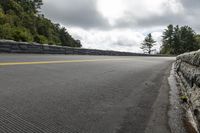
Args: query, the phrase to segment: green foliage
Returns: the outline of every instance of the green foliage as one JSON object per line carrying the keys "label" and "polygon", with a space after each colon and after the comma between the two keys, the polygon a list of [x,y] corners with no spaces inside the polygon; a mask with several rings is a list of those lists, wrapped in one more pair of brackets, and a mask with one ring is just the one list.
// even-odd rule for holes
{"label": "green foliage", "polygon": [[17,27],[13,28],[14,30],[13,36],[15,41],[30,42],[34,41],[33,40],[33,36],[32,38],[31,34],[28,29],[27,29],[23,27]]}
{"label": "green foliage", "polygon": [[34,39],[35,41],[41,44],[47,44],[48,42],[48,40],[45,36],[41,35],[36,35]]}
{"label": "green foliage", "polygon": [[69,34],[66,29],[62,27],[58,24],[54,24],[48,19],[44,17],[44,15],[39,14],[40,10],[40,9],[43,4],[42,0],[1,0],[0,3],[0,39],[10,39],[18,41],[39,42],[37,43],[48,44],[52,44],[66,46],[77,47],[81,47],[81,43],[78,41],[73,39]]}
{"label": "green foliage", "polygon": [[4,24],[6,25],[0,25],[0,39],[9,39],[13,40],[18,41],[30,42],[34,40],[33,39],[31,35],[31,34],[28,29],[22,27],[18,27],[12,26],[8,24]]}
{"label": "green foliage", "polygon": [[183,103],[187,103],[188,101],[188,97],[184,95],[180,97],[180,98]]}
{"label": "green foliage", "polygon": [[195,36],[195,41],[196,39],[199,49],[200,47],[200,35],[199,34]]}
{"label": "green foliage", "polygon": [[174,54],[176,55],[181,54],[183,53],[192,51],[197,50],[200,48],[197,41],[196,34],[189,26],[185,26],[179,27],[178,25],[174,27],[173,25],[169,25],[165,31],[163,33],[163,43],[161,51],[162,54]]}
{"label": "green foliage", "polygon": [[165,29],[164,33],[163,31],[163,42],[164,48],[162,48],[162,52],[166,54],[168,54],[172,53],[172,49],[173,45],[172,47],[173,43],[173,35],[174,29],[173,25],[170,25],[166,28],[168,29]]}
{"label": "green foliage", "polygon": [[144,52],[145,53],[151,54],[152,50],[152,48],[155,44],[156,42],[152,37],[151,33],[150,32],[144,40],[142,44],[140,45],[142,45],[141,48]]}
{"label": "green foliage", "polygon": [[13,33],[13,28],[10,26],[12,25],[6,24],[2,25],[0,25],[0,39],[9,39],[14,40]]}

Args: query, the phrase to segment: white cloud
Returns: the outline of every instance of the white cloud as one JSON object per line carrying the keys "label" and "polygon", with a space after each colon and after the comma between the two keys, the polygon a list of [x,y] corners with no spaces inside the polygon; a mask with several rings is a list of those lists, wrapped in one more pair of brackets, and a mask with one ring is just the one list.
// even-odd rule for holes
{"label": "white cloud", "polygon": [[182,14],[184,11],[184,9],[180,1],[180,0],[135,0],[97,0],[97,8],[100,13],[109,20],[109,21],[111,25],[115,25],[119,19],[121,19],[125,21],[127,21],[126,19],[130,19],[129,21],[131,21],[134,25],[134,20],[136,24],[137,19],[147,18],[151,18],[153,16],[161,16],[165,14],[166,13],[178,14]]}
{"label": "white cloud", "polygon": [[197,19],[199,15],[199,9],[198,5],[200,4],[200,0],[55,0],[44,0],[44,5],[42,10],[46,16],[54,21],[66,26],[70,34],[77,39],[80,39],[82,43],[84,48],[91,48],[111,50],[115,50],[137,52],[142,52],[140,45],[144,38],[148,33],[152,33],[153,38],[158,42],[154,48],[158,50],[160,49],[161,39],[163,29],[169,24],[189,25],[195,30],[199,32],[200,31],[199,24]]}
{"label": "white cloud", "polygon": [[141,0],[137,1],[137,2],[132,0],[128,0],[127,5],[127,12],[131,13],[133,16],[138,17],[147,17],[152,14],[162,14],[163,10],[163,6],[166,1],[167,0]]}
{"label": "white cloud", "polygon": [[108,19],[111,25],[114,25],[114,20],[121,18],[123,16],[126,6],[125,8],[125,4],[123,0],[97,0],[97,9],[102,15]]}
{"label": "white cloud", "polygon": [[156,42],[156,44],[153,48],[154,50],[155,48],[157,52],[159,52],[161,47],[162,39],[162,32],[154,32],[153,31],[152,36]]}
{"label": "white cloud", "polygon": [[[70,27],[70,31],[74,37],[82,41],[83,47],[88,48],[92,48],[108,50],[116,50],[134,52],[142,52],[140,45],[145,37],[145,35],[151,32],[153,37],[157,42],[155,47],[153,48],[159,51],[161,42],[161,38],[162,32],[160,31],[163,27],[159,26],[155,26],[147,29],[141,27],[139,31],[131,29],[131,30],[127,28],[123,29],[113,29],[104,31],[102,30],[85,30],[80,28],[76,28]],[[139,18],[147,18],[153,15],[160,16],[166,12],[170,12],[176,14],[183,12],[182,7],[179,1],[171,0],[152,0],[154,1],[146,0],[135,1],[133,0],[97,0],[97,11],[105,17],[110,22],[111,26],[115,25],[119,19],[126,19],[127,22],[129,18],[132,23]]]}
{"label": "white cloud", "polygon": [[[143,33],[132,30],[127,29],[117,30],[102,31],[96,30],[91,30],[87,31],[83,29],[77,28],[70,28],[69,31],[75,39],[80,39],[82,43],[84,48],[90,48],[108,50],[115,50],[124,51],[135,52],[139,53],[143,51],[140,49],[140,45],[144,39],[145,37],[145,35]],[[152,35],[156,41],[160,42],[160,37],[162,33],[160,32],[153,32]],[[154,48],[158,50],[160,47],[159,42]]]}
{"label": "white cloud", "polygon": [[169,10],[171,11],[175,14],[183,14],[184,12],[184,8],[180,0],[169,0],[167,4],[167,9],[171,9]]}

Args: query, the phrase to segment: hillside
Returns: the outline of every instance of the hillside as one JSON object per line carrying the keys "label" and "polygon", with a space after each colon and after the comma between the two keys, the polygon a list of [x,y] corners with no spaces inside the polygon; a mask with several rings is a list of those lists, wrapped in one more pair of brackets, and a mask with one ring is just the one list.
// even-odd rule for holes
{"label": "hillside", "polygon": [[42,0],[1,0],[0,3],[0,39],[8,39],[17,41],[34,42],[40,43],[43,44],[52,44],[64,46],[77,47],[81,47],[81,44],[79,40],[74,40],[64,27],[62,27],[58,24],[56,24],[52,23],[50,19],[45,18],[43,14],[40,13],[40,9],[43,4]]}

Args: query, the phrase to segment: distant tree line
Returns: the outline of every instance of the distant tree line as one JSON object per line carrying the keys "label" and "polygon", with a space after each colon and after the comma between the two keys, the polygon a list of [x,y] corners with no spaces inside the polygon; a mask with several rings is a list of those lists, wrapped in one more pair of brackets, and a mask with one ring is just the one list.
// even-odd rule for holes
{"label": "distant tree line", "polygon": [[[192,28],[188,26],[183,26],[179,27],[178,25],[176,26],[170,25],[166,27],[168,28],[164,30],[162,38],[162,44],[160,53],[163,54],[167,54],[178,55],[187,52],[194,51],[200,49],[200,35],[196,34]],[[152,48],[155,44],[155,42],[152,37],[151,34],[148,34],[141,45],[142,45],[141,49],[143,49],[143,51],[149,54],[151,54]]]}
{"label": "distant tree line", "polygon": [[45,18],[43,14],[40,14],[40,9],[43,4],[42,0],[0,0],[0,39],[9,39],[17,41],[35,42],[43,44],[52,44],[64,46],[79,47],[81,47],[81,42],[78,40],[73,39],[71,35],[67,32],[66,28],[62,27],[58,24],[56,24],[52,23],[50,19]]}

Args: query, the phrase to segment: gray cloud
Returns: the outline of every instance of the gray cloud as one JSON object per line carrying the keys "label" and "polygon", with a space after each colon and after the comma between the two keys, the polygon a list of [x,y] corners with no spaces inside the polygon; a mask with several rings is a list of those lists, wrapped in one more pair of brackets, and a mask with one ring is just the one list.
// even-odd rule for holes
{"label": "gray cloud", "polygon": [[130,43],[129,41],[125,41],[119,40],[116,42],[112,42],[111,46],[112,45],[117,46],[127,47],[131,47],[135,45],[137,43],[134,42]]}
{"label": "gray cloud", "polygon": [[[44,5],[42,9],[42,10],[45,14],[48,17],[52,19],[56,22],[62,23],[64,25],[69,26],[80,27],[86,29],[102,29],[107,30],[121,28],[144,28],[160,26],[165,26],[169,24],[173,24],[188,25],[193,27],[198,30],[200,30],[200,28],[198,25],[198,18],[200,15],[200,7],[199,9],[200,1],[198,0],[183,0],[179,1],[182,5],[184,8],[184,14],[175,14],[171,12],[167,7],[166,10],[162,15],[153,14],[149,14],[149,16],[147,17],[136,17],[132,14],[130,12],[126,12],[125,16],[116,20],[116,24],[114,25],[110,25],[107,19],[100,14],[97,9],[97,0],[60,0],[54,1],[44,0]],[[166,5],[163,5],[163,9],[165,9]],[[140,14],[140,10],[136,13]],[[129,2],[128,0],[125,2]],[[159,10],[156,12],[160,12]]]}
{"label": "gray cloud", "polygon": [[174,19],[172,18],[178,18],[173,16],[168,17],[164,16],[166,17],[161,16],[163,17],[158,16],[154,16],[150,19],[142,19],[138,20],[137,26],[141,27],[145,27],[160,26],[166,26],[170,24],[183,24],[185,20],[184,21],[181,17],[182,21],[181,22]]}
{"label": "gray cloud", "polygon": [[193,10],[199,10],[200,2],[199,0],[182,0],[181,2],[186,9]]}
{"label": "gray cloud", "polygon": [[191,26],[192,26],[192,27],[196,32],[200,33],[200,27],[199,23],[200,19],[200,0],[183,0],[181,1],[186,11],[185,13],[185,17],[187,20],[188,21],[184,24]]}
{"label": "gray cloud", "polygon": [[[182,6],[183,6],[183,13],[174,13],[167,8],[166,7],[166,11],[161,15],[157,14],[150,14],[147,16],[142,16],[138,17],[138,18],[134,16],[135,15],[128,12],[127,12],[126,16],[117,20],[117,22],[115,26],[115,28],[133,28],[137,29],[153,27],[165,27],[170,24],[179,25],[188,25],[198,30],[199,26],[195,23],[200,21],[198,21],[198,16],[200,16],[200,9],[198,6],[200,5],[200,1],[198,0],[182,0],[184,1],[180,1]],[[165,10],[164,6],[163,4],[163,7]],[[159,10],[156,12],[160,12]],[[191,20],[194,19],[195,17],[195,20]],[[140,14],[140,12],[137,13]],[[148,12],[147,13],[148,15]]]}
{"label": "gray cloud", "polygon": [[149,17],[151,18],[138,18],[136,22],[123,20],[118,20],[118,22],[116,26],[116,27],[127,28],[129,27],[138,29],[142,28],[155,27],[164,27],[170,24],[172,24],[177,25],[177,24],[181,25],[185,25],[187,22],[187,21],[184,17],[183,15],[179,15],[175,16],[170,14],[165,14],[165,16],[160,16],[154,15]]}
{"label": "gray cloud", "polygon": [[75,26],[84,28],[88,29],[89,28],[105,28],[109,27],[108,22],[96,9],[96,1],[94,0],[65,0],[53,1],[49,2],[49,0],[44,0],[44,5],[42,8],[42,12],[44,12],[46,16],[52,19],[56,22],[62,23],[63,25],[70,26]]}
{"label": "gray cloud", "polygon": [[[200,0],[152,0],[154,1],[146,0],[108,0],[109,2],[102,0],[109,4],[110,8],[106,8],[106,11],[101,12],[98,8],[98,0],[44,0],[44,6],[42,7],[42,11],[45,15],[47,17],[57,23],[60,23],[67,28],[72,36],[82,41],[84,47],[91,48],[106,49],[126,51],[141,52],[140,48],[140,44],[144,38],[146,34],[151,32],[155,35],[154,38],[160,43],[162,32],[165,27],[170,24],[179,25],[187,25],[191,27],[198,33],[200,33],[200,27],[199,23],[200,19]],[[116,7],[114,8],[116,1],[122,1],[126,6],[122,16],[118,15],[119,11],[112,15],[112,11],[116,10]],[[156,45],[156,49],[159,49],[160,45]],[[105,15],[107,11],[111,12]]]}

